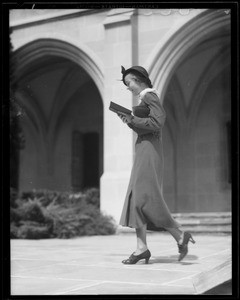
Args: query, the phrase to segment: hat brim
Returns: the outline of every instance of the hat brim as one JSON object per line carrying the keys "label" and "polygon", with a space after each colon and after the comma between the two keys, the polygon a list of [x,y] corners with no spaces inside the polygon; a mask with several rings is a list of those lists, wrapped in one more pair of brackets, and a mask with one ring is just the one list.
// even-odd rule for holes
{"label": "hat brim", "polygon": [[147,79],[149,79],[149,77],[145,75],[145,74],[140,71],[139,71],[134,68],[130,68],[126,70],[125,70],[124,74],[123,72],[122,81],[123,81],[125,85],[127,85],[124,79],[125,79],[125,77],[130,73],[134,73],[132,74],[136,73],[146,78]]}

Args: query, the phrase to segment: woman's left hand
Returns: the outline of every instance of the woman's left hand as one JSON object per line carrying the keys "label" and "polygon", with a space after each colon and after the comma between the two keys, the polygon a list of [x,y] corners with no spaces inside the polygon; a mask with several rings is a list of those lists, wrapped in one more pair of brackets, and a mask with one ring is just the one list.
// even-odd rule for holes
{"label": "woman's left hand", "polygon": [[116,114],[119,116],[124,123],[130,123],[132,118],[132,115],[121,113]]}

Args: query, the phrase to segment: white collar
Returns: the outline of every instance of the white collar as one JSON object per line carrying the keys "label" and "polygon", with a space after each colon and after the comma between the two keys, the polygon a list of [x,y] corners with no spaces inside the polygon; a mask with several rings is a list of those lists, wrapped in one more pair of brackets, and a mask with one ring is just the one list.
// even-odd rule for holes
{"label": "white collar", "polygon": [[147,92],[151,92],[155,93],[159,98],[160,94],[155,88],[147,88],[143,90],[139,93],[138,98],[139,96],[140,100],[144,97]]}

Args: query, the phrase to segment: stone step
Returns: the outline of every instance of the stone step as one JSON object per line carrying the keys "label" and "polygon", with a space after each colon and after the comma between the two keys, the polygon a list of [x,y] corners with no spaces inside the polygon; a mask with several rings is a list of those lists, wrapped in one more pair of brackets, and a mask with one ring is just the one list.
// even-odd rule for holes
{"label": "stone step", "polygon": [[193,213],[172,213],[173,216],[177,218],[195,218],[199,219],[204,218],[231,218],[232,214],[231,212],[207,212],[197,213],[191,212]]}
{"label": "stone step", "polygon": [[231,226],[210,226],[212,227],[206,226],[194,226],[196,227],[190,226],[182,226],[183,230],[186,231],[190,231],[192,233],[219,233],[230,234],[232,230]]}
{"label": "stone step", "polygon": [[179,222],[180,224],[185,225],[190,225],[194,226],[203,225],[209,226],[222,225],[230,225],[232,224],[231,219],[227,218],[228,219],[186,219],[188,218],[183,219],[179,218],[175,218],[175,220]]}
{"label": "stone step", "polygon": [[[222,234],[231,234],[232,228],[231,212],[209,212],[207,213],[173,213],[172,215],[178,223],[182,225],[183,230],[188,231],[192,233],[208,233],[215,234],[213,233]],[[124,227],[120,227],[117,232],[124,232],[126,233],[135,232],[135,230],[130,228]]]}
{"label": "stone step", "polygon": [[[196,227],[184,225],[182,227],[184,231],[188,231],[192,233],[212,234],[231,234],[232,230],[231,226],[210,226],[212,227],[206,226],[194,226]],[[134,233],[135,235],[135,229],[126,227],[123,227],[119,226],[117,230],[117,233]],[[150,233],[152,232],[153,234],[153,231],[149,231]]]}
{"label": "stone step", "polygon": [[202,294],[210,289],[211,289],[221,284],[230,280],[231,280],[232,276],[232,259],[231,252],[229,251],[222,255],[221,259],[218,264],[208,269],[203,270],[194,276],[192,278],[192,283],[195,289],[197,295],[198,294]]}
{"label": "stone step", "polygon": [[231,233],[232,230],[231,223],[232,225],[231,212],[209,212],[207,213],[178,213],[172,214],[175,219],[181,224],[184,230],[199,233]]}

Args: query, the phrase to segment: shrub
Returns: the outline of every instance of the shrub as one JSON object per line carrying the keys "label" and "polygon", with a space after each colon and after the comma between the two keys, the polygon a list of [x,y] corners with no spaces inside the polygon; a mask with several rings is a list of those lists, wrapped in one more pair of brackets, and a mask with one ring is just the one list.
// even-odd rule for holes
{"label": "shrub", "polygon": [[51,232],[49,232],[49,227],[47,226],[41,225],[37,222],[31,221],[23,221],[21,225],[18,229],[18,237],[24,239],[39,239],[48,238],[52,237]]}
{"label": "shrub", "polygon": [[10,238],[13,239],[20,237],[18,235],[18,228],[20,227],[16,226],[17,225],[13,222],[11,222],[10,231]]}
{"label": "shrub", "polygon": [[22,218],[21,214],[18,209],[17,209],[10,207],[10,222],[13,223],[17,223],[15,224],[19,223],[19,222]]}
{"label": "shrub", "polygon": [[24,219],[25,220],[29,220],[29,221],[33,220],[36,222],[40,223],[44,223],[45,219],[42,207],[41,206],[39,199],[35,198],[34,200],[29,199],[28,201],[24,203],[20,209],[20,215],[22,215]]}
{"label": "shrub", "polygon": [[99,189],[93,188],[86,190],[85,195],[85,201],[89,204],[91,204],[99,208],[100,208],[100,198]]}
{"label": "shrub", "polygon": [[116,230],[113,218],[109,216],[103,215],[99,208],[99,190],[94,188],[75,194],[66,192],[62,193],[60,192],[43,190],[33,191],[23,193],[21,198],[17,199],[15,202],[16,207],[11,209],[11,238],[26,238],[30,239],[51,238],[70,238],[87,235],[103,235],[114,234]]}

